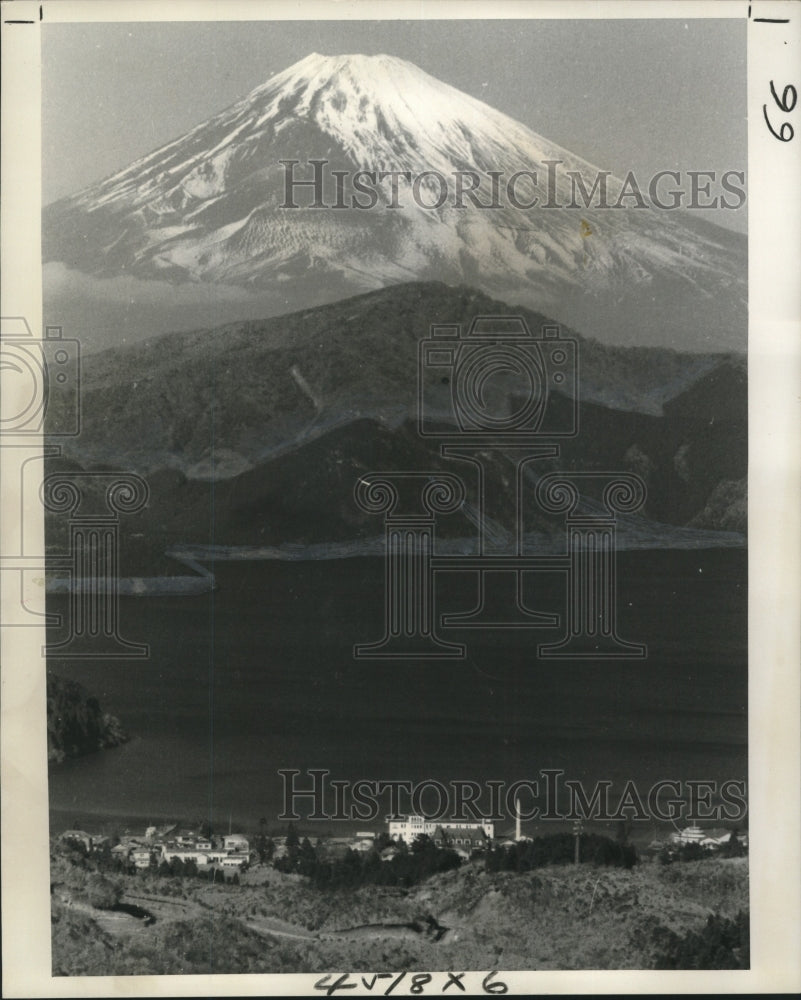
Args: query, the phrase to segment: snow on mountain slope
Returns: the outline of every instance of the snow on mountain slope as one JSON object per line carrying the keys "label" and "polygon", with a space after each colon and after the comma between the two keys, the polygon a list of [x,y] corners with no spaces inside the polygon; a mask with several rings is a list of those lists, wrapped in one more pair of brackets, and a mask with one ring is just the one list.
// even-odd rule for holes
{"label": "snow on mountain slope", "polygon": [[[590,191],[598,169],[494,109],[393,56],[311,55],[268,80],[233,106],[103,181],[44,210],[44,258],[95,276],[133,275],[139,278],[238,285],[259,292],[281,289],[287,309],[326,300],[409,280],[439,280],[451,284],[466,283],[504,299],[535,308],[610,342],[669,345],[698,350],[745,348],[744,240],[718,227],[699,223],[688,214],[645,208],[545,208],[548,161],[559,161],[551,199],[564,206],[574,198],[568,171],[578,172]],[[391,179],[375,184],[379,203],[371,210],[308,207],[314,194],[310,188],[296,189],[297,209],[286,208],[286,169],[280,160],[296,160],[295,177],[310,178],[310,160],[326,160],[324,200],[332,206],[337,200],[333,170],[347,171],[340,200],[352,205],[354,171],[438,172],[455,185],[454,171],[474,171],[483,179],[478,198],[487,205],[491,171],[503,173],[503,185],[517,171],[536,171],[541,205],[528,210],[514,207],[504,196],[498,208],[478,208],[465,196],[457,208],[452,192],[439,209],[420,206],[436,204],[440,181],[430,175],[419,186],[416,200],[407,180],[398,177],[397,208],[391,208]],[[525,202],[536,192],[523,177],[516,191]],[[609,202],[616,200],[622,182],[608,177]]]}

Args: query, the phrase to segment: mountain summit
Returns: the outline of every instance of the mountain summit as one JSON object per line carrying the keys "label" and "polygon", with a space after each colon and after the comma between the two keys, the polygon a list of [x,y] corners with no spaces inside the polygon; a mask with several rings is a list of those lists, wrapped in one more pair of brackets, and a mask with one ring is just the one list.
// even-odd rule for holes
{"label": "mountain summit", "polygon": [[[683,213],[633,206],[630,195],[619,208],[573,207],[577,174],[589,192],[600,170],[502,113],[391,55],[324,56],[315,53],[275,75],[229,108],[105,180],[48,207],[44,214],[44,259],[102,279],[127,274],[142,280],[219,284],[281,294],[281,312],[419,278],[469,284],[495,296],[535,308],[605,341],[634,344],[658,344],[697,350],[745,348],[745,250],[743,237]],[[624,182],[608,174],[605,181],[611,204],[620,196]],[[511,197],[505,186],[514,174],[520,175]],[[492,194],[493,173],[505,195]],[[320,186],[297,184],[317,178]],[[524,208],[536,194],[540,204]]]}

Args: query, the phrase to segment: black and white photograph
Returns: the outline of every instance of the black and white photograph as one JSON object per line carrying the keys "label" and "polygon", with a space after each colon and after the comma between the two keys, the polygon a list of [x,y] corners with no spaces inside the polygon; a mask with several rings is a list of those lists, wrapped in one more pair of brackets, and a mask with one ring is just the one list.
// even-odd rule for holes
{"label": "black and white photograph", "polygon": [[[40,973],[59,996],[129,977],[167,995],[189,975],[199,995],[258,992],[426,995],[539,991],[537,974],[576,973],[564,988],[608,992],[614,973],[650,973],[637,988],[680,993],[695,972],[694,989],[753,990],[766,936],[785,942],[799,908],[797,871],[787,868],[785,894],[769,932],[753,904],[771,862],[799,861],[777,821],[797,799],[797,579],[781,584],[782,537],[793,548],[793,451],[785,448],[798,344],[791,350],[793,247],[770,260],[759,198],[788,199],[771,217],[798,234],[798,6],[775,4],[595,4],[474,6],[368,5],[248,6],[228,20],[223,5],[148,5],[125,17],[126,4],[3,4],[4,51],[13,32],[36,31],[39,73],[33,299],[3,293],[4,471],[3,592],[3,637],[33,652],[3,656],[8,738],[29,729],[43,786],[31,812],[19,806],[26,766],[4,781],[5,811],[30,824],[45,916]],[[775,982],[798,983],[797,957],[786,953]],[[777,158],[770,177],[754,170],[755,147]],[[787,799],[772,760],[790,755]],[[776,312],[760,326],[756,307],[775,300]],[[760,69],[758,120],[748,89]],[[7,192],[7,225],[24,214]],[[753,401],[775,371],[764,407]]]}

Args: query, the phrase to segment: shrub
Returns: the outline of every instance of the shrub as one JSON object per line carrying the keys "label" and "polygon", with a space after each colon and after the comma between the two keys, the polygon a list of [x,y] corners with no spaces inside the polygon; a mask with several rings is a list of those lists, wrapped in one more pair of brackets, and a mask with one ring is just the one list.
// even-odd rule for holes
{"label": "shrub", "polygon": [[[512,846],[495,848],[486,852],[485,866],[487,871],[508,871],[523,872],[553,864],[568,864],[573,862],[575,857],[575,839],[571,833],[558,833],[525,841],[521,841]],[[632,868],[638,861],[636,849],[633,845],[612,840],[606,837],[594,834],[581,834],[579,846],[579,858],[581,863],[591,862],[598,865]]]}
{"label": "shrub", "polygon": [[98,873],[94,873],[87,879],[86,892],[88,901],[95,909],[114,909],[122,897],[122,888],[120,884],[112,881]]}
{"label": "shrub", "polygon": [[334,860],[320,859],[307,841],[296,851],[273,861],[273,867],[284,873],[297,873],[309,877],[318,889],[354,889],[364,885],[384,885],[410,887],[436,873],[460,867],[460,857],[452,850],[438,847],[429,837],[415,842],[411,851],[402,851],[390,861],[382,861],[374,850],[365,854],[348,849],[342,858]]}
{"label": "shrub", "polygon": [[658,935],[661,945],[661,950],[656,957],[655,969],[746,969],[750,968],[749,915],[741,910],[733,920],[716,914],[709,917],[702,932],[690,931],[681,936],[672,931],[659,930]]}

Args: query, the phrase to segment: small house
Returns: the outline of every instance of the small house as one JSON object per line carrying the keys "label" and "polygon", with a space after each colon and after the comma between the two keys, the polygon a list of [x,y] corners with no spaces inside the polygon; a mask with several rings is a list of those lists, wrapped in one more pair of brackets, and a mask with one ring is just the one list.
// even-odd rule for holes
{"label": "small house", "polygon": [[374,841],[362,839],[354,841],[350,845],[352,850],[362,853],[366,853],[370,851],[374,848]]}
{"label": "small house", "polygon": [[439,826],[433,836],[434,843],[439,847],[448,847],[469,855],[470,851],[475,850],[485,849],[487,845],[487,839],[481,827],[471,829],[464,827]]}
{"label": "small house", "polygon": [[226,850],[245,854],[249,854],[249,841],[243,834],[229,834],[224,837],[223,845]]}

